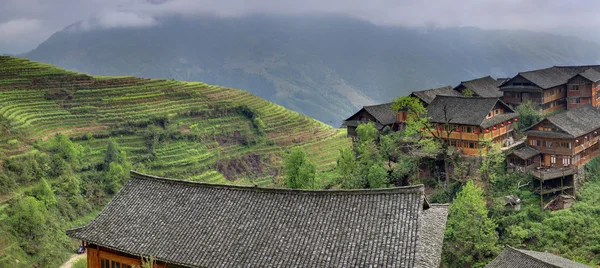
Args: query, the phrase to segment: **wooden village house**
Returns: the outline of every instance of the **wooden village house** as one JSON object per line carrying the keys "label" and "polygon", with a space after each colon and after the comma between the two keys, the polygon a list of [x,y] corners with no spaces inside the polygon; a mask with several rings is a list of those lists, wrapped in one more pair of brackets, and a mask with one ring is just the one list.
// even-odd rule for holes
{"label": "wooden village house", "polygon": [[446,205],[429,204],[425,197],[423,185],[385,189],[351,190],[300,190],[220,185],[168,179],[132,172],[131,177],[103,210],[88,225],[66,231],[70,237],[82,240],[88,251],[87,259],[89,268],[122,268],[140,264],[140,256],[153,256],[157,262],[156,267],[432,267],[439,267],[448,209]]}
{"label": "wooden village house", "polygon": [[435,127],[430,131],[432,135],[436,135],[445,139],[449,139],[449,144],[467,155],[479,155],[481,152],[481,141],[488,140],[509,145],[513,139],[514,129],[513,122],[516,122],[518,114],[510,107],[497,98],[442,96],[437,96],[427,108],[430,121]]}
{"label": "wooden village house", "polygon": [[534,191],[540,195],[542,205],[544,205],[544,196],[552,197],[558,194],[565,194],[574,195],[576,186],[575,175],[579,172],[578,168],[584,165],[590,160],[600,154],[600,111],[589,104],[585,104],[560,113],[554,114],[527,129],[525,133],[527,137],[527,146],[517,150],[507,156],[508,167],[524,172],[530,171],[534,179]]}
{"label": "wooden village house", "polygon": [[517,105],[530,101],[543,113],[548,113],[569,108],[574,108],[580,105],[588,103],[596,107],[600,104],[597,100],[600,87],[600,65],[592,66],[556,66],[548,68],[524,72],[522,72],[502,83],[499,87],[503,94],[503,101],[508,104]]}
{"label": "wooden village house", "polygon": [[[386,126],[395,131],[403,129],[406,118],[406,112],[396,113],[392,108],[392,103],[378,104],[380,105],[365,106],[353,115],[348,118],[343,122],[342,126],[347,128],[347,135],[355,139],[357,135],[356,130],[359,124],[373,122],[378,130],[382,131]],[[425,90],[412,92],[410,95],[420,100],[425,107],[432,102],[435,97],[439,95],[460,96],[458,92],[453,90],[451,86],[447,86],[443,87]]]}

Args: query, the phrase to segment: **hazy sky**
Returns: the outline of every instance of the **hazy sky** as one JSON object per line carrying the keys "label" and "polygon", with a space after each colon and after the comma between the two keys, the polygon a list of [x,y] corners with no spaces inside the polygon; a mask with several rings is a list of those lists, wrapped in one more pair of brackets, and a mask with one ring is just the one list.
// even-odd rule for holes
{"label": "hazy sky", "polygon": [[257,0],[0,0],[0,53],[17,53],[29,51],[45,40],[53,33],[75,22],[84,21],[84,26],[90,29],[97,27],[107,28],[116,27],[148,27],[157,23],[155,18],[166,15],[178,15],[193,16],[208,13],[226,16],[237,16],[250,13],[298,14],[316,12],[339,13],[381,24],[436,27],[461,26],[474,26],[486,29],[523,29],[576,35],[594,40],[600,40],[596,31],[600,26],[600,1],[595,0],[404,0]]}

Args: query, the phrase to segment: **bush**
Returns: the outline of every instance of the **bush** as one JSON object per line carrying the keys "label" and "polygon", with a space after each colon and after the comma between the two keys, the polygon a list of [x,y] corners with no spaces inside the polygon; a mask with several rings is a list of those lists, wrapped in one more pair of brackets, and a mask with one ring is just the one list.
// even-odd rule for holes
{"label": "bush", "polygon": [[87,258],[82,258],[73,262],[71,268],[87,268]]}

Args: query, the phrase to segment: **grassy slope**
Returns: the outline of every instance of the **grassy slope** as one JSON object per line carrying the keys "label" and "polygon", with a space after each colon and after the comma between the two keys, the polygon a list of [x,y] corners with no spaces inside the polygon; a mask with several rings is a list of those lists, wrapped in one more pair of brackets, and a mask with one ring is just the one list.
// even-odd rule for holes
{"label": "grassy slope", "polygon": [[[245,91],[208,85],[203,83],[156,79],[143,79],[132,77],[95,77],[68,71],[49,65],[23,59],[0,56],[0,172],[2,172],[2,162],[8,158],[32,157],[36,152],[34,143],[47,140],[58,133],[66,134],[91,151],[89,162],[102,163],[109,138],[116,140],[126,152],[133,168],[148,173],[176,178],[219,183],[256,184],[269,187],[276,184],[285,151],[294,146],[304,146],[309,158],[317,164],[319,170],[324,171],[334,167],[339,148],[349,146],[351,142],[342,131],[257,97]],[[151,161],[143,161],[142,155],[147,151],[144,137],[140,134],[116,134],[115,128],[118,123],[148,120],[153,115],[169,117],[172,126],[183,133],[196,134],[201,137],[200,141],[174,141],[159,144],[155,151],[157,156]],[[258,114],[264,123],[264,134],[260,135],[250,118],[238,113],[222,113],[218,108],[224,105],[245,105]],[[0,236],[0,260],[13,252],[10,247],[14,246],[12,239]],[[11,194],[0,196],[0,206],[16,195],[30,189],[36,185],[20,185],[18,190]],[[68,92],[68,95],[47,99],[48,92]],[[239,137],[255,138],[259,141],[245,146]],[[200,116],[184,115],[193,109],[202,112]],[[81,138],[91,134],[93,139]],[[4,213],[0,209],[0,223]],[[27,256],[11,256],[22,259]],[[218,166],[228,174],[219,171]]]}

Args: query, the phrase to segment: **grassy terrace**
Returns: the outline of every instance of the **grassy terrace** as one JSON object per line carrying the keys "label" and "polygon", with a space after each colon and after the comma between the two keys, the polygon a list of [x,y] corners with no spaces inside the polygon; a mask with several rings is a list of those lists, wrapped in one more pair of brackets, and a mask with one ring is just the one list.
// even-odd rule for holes
{"label": "grassy terrace", "polygon": [[[199,82],[188,82],[160,79],[144,79],[132,77],[95,77],[64,70],[50,65],[12,57],[0,57],[0,123],[7,121],[11,132],[0,136],[0,160],[10,157],[30,157],[36,153],[34,142],[47,139],[58,133],[65,133],[88,149],[89,163],[98,163],[102,161],[108,140],[113,138],[125,150],[135,169],[153,174],[177,178],[219,183],[255,184],[269,186],[276,182],[284,153],[293,146],[302,146],[321,171],[334,168],[339,148],[351,145],[344,132],[265,100],[244,91],[209,85]],[[171,140],[157,144],[149,159],[149,150],[141,127],[132,132],[117,132],[117,125],[126,122],[137,122],[148,121],[152,116],[169,117],[169,126],[184,135],[195,135],[196,140]],[[264,122],[264,128],[259,130],[248,116],[228,110],[219,110],[218,106],[233,107],[237,105],[247,106]],[[91,140],[82,138],[87,134],[94,136]],[[241,167],[239,172],[226,172]],[[190,115],[191,110],[197,114]]]}

